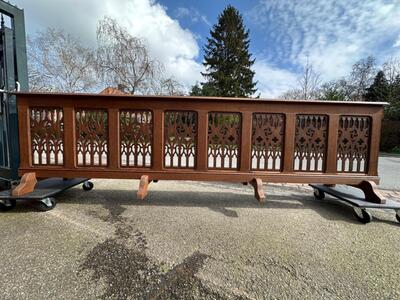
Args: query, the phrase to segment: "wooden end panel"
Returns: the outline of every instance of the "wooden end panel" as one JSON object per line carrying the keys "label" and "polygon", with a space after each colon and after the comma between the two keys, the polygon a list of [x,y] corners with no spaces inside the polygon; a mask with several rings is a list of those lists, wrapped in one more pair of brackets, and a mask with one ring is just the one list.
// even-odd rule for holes
{"label": "wooden end panel", "polygon": [[378,113],[373,114],[372,119],[371,134],[370,145],[370,149],[368,165],[368,175],[373,176],[377,176],[378,174],[378,170],[379,150],[380,144],[381,126],[383,115],[383,109]]}
{"label": "wooden end panel", "polygon": [[18,101],[18,115],[19,137],[20,163],[20,168],[29,168],[32,164],[32,155],[30,129],[30,123],[29,108],[25,101]]}

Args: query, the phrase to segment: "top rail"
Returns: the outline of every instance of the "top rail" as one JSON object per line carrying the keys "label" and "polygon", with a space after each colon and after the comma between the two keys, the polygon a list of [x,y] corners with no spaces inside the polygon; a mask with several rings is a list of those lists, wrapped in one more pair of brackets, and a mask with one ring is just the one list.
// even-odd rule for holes
{"label": "top rail", "polygon": [[199,101],[219,101],[252,102],[256,103],[265,102],[288,103],[325,104],[338,104],[351,105],[374,106],[384,106],[390,104],[386,102],[377,102],[355,101],[344,101],[322,100],[314,99],[316,100],[288,99],[250,98],[238,97],[226,97],[204,96],[182,96],[174,95],[168,96],[162,95],[158,96],[150,95],[140,95],[118,94],[107,94],[85,93],[63,93],[41,92],[26,92],[23,91],[19,92],[13,92],[14,95],[27,96],[52,96],[57,95],[62,96],[83,97],[112,97],[119,98],[142,99],[144,100],[149,99],[160,99],[168,101],[180,100],[182,99],[192,101],[190,100]]}
{"label": "top rail", "polygon": [[138,178],[145,173],[152,179],[217,180],[245,182],[257,177],[269,182],[289,182],[339,184],[357,184],[364,180],[379,182],[377,171],[381,122],[384,102],[299,101],[233,98],[161,96],[131,96],[88,94],[17,93],[20,148],[20,174],[35,171],[38,177],[60,176],[65,177]]}

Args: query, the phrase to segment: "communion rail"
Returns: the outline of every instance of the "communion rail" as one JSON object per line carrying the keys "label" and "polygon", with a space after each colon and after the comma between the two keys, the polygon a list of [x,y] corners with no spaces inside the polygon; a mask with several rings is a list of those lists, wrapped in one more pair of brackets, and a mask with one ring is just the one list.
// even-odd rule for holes
{"label": "communion rail", "polygon": [[147,194],[147,184],[152,181],[163,180],[185,180],[249,182],[255,187],[258,198],[263,198],[261,182],[343,184],[360,185],[366,182],[379,183],[377,168],[381,126],[384,103],[358,102],[298,101],[250,99],[183,97],[124,96],[118,95],[31,93],[17,93],[20,153],[19,175],[34,172],[39,178],[55,177],[74,178],[78,177],[101,178],[141,179],[139,195],[142,199]]}

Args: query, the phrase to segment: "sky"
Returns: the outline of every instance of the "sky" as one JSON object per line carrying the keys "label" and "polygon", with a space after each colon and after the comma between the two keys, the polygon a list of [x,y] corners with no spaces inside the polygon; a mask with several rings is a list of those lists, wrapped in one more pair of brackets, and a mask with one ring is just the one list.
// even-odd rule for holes
{"label": "sky", "polygon": [[197,1],[180,0],[10,0],[10,2],[25,10],[26,31],[29,36],[48,27],[60,28],[76,36],[87,46],[95,46],[96,23],[105,16],[114,18],[134,35],[143,38],[146,42],[152,55],[164,64],[167,75],[172,76],[187,87],[204,80],[200,73],[203,69],[203,49],[211,28],[218,21],[218,16],[227,5],[232,5],[238,9],[242,15],[246,26],[250,31],[250,51],[256,60],[253,68],[256,73],[255,78],[258,82],[257,88],[263,98],[276,98],[287,90],[296,87],[298,78],[308,58],[324,81],[334,80],[349,74],[352,64],[360,59],[371,55],[375,56],[379,65],[393,56],[400,56],[400,0],[248,0],[244,1],[208,0]]}

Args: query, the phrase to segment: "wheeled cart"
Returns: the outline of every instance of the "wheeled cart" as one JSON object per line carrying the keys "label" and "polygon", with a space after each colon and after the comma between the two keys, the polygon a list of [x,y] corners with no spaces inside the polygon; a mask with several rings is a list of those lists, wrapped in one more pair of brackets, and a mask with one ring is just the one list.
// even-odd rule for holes
{"label": "wheeled cart", "polygon": [[11,190],[0,191],[0,211],[7,211],[13,209],[16,205],[16,200],[22,200],[33,201],[37,209],[41,211],[47,211],[53,209],[56,205],[56,199],[53,197],[65,190],[80,184],[83,184],[82,187],[85,191],[90,191],[93,187],[93,183],[87,178],[76,178],[72,179],[56,178],[50,178],[39,181],[36,185],[35,188],[32,192],[19,196],[12,196]]}
{"label": "wheeled cart", "polygon": [[361,222],[365,224],[371,222],[372,216],[368,210],[367,212],[367,208],[382,209],[393,209],[396,213],[396,218],[399,223],[400,221],[400,202],[395,201],[387,199],[384,203],[374,203],[369,200],[367,195],[365,196],[364,192],[359,189],[346,185],[337,185],[333,186],[323,185],[309,184],[314,190],[314,197],[319,200],[325,199],[325,194],[328,194],[334,197],[340,201],[342,201],[350,205],[354,209],[354,213],[357,219]]}

